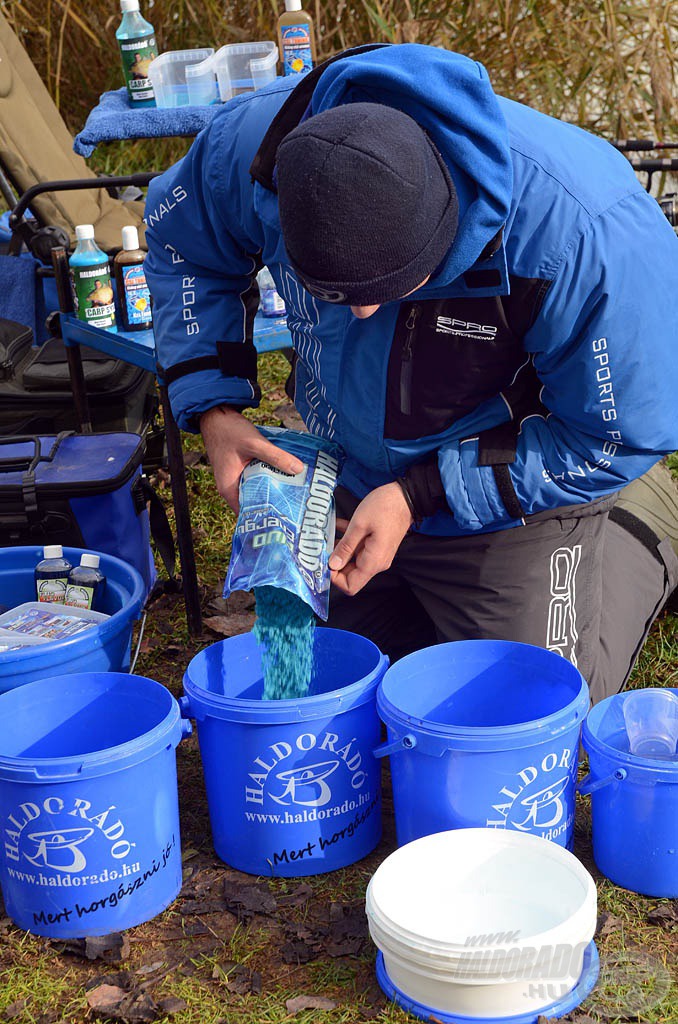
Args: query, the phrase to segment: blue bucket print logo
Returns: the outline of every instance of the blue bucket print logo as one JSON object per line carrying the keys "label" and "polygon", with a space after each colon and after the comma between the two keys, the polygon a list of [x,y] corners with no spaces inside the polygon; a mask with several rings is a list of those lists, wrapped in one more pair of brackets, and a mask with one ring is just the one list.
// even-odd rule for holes
{"label": "blue bucket print logo", "polygon": [[[378,815],[380,797],[378,786],[371,786],[375,766],[370,766],[371,772],[366,771],[366,754],[361,751],[356,738],[342,739],[338,733],[327,730],[318,734],[306,732],[272,743],[252,761],[244,786],[245,820],[249,827],[259,828],[266,846],[275,845],[266,856],[271,868],[301,860],[328,857],[326,851],[352,843],[366,823],[373,828],[373,818]],[[288,826],[288,832],[281,831],[279,826]]]}
{"label": "blue bucket print logo", "polygon": [[553,840],[567,834],[574,821],[574,809],[577,760],[570,749],[564,748],[559,751],[546,754],[535,764],[528,765],[516,772],[513,780],[502,787],[492,805],[492,812],[486,819],[486,827],[502,828],[537,834],[546,839]]}

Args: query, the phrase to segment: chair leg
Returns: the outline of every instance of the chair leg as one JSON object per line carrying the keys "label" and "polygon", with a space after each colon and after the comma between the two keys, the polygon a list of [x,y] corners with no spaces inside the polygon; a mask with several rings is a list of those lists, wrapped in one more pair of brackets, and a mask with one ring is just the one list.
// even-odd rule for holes
{"label": "chair leg", "polygon": [[197,575],[194,553],[184,464],[180,433],[172,413],[166,386],[159,382],[159,387],[167,441],[168,464],[171,476],[171,483],[176,522],[177,542],[180,556],[185,606],[189,633],[195,637],[202,633],[202,620]]}

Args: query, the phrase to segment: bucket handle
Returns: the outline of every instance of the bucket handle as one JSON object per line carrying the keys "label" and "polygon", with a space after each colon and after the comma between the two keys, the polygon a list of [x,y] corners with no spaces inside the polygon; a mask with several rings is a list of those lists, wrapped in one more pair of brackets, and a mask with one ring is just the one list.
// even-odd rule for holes
{"label": "bucket handle", "polygon": [[617,768],[614,772],[603,778],[597,780],[590,772],[577,786],[577,791],[583,796],[587,796],[616,781],[621,782],[625,780],[628,774],[625,768]]}
{"label": "bucket handle", "polygon": [[373,754],[376,758],[381,758],[403,750],[409,750],[415,748],[417,744],[417,736],[409,733],[393,741],[385,743],[374,749]]}

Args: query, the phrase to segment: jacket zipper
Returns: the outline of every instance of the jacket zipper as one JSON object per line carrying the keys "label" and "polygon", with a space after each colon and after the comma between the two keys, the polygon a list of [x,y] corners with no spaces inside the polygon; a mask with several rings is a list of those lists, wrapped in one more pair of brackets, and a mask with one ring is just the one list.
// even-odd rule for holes
{"label": "jacket zipper", "polygon": [[405,325],[406,333],[402,348],[401,359],[400,384],[400,410],[403,415],[411,416],[413,365],[412,350],[416,324],[420,313],[420,308],[417,304],[410,308]]}

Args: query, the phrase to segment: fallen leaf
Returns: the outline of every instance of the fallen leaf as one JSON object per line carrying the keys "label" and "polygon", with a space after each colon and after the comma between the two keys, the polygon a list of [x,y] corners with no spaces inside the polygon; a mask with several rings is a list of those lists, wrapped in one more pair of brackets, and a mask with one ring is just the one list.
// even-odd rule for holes
{"label": "fallen leaf", "polygon": [[178,907],[179,913],[184,917],[201,914],[208,914],[216,912],[221,912],[227,908],[226,902],[222,900],[185,900]]}
{"label": "fallen leaf", "polygon": [[285,1005],[288,1013],[295,1014],[307,1009],[328,1010],[336,1009],[337,1003],[327,998],[308,995],[300,995],[287,1000]]}
{"label": "fallen leaf", "polygon": [[183,456],[184,466],[190,468],[202,462],[207,457],[204,451],[185,450]]}
{"label": "fallen leaf", "polygon": [[25,998],[16,1001],[8,1005],[4,1011],[3,1018],[8,1021],[12,1020],[21,1015],[23,1011],[28,1004],[29,1000]]}
{"label": "fallen leaf", "polygon": [[153,1022],[161,1015],[159,1007],[151,997],[145,992],[133,992],[128,994],[119,1007],[116,1015],[118,1019],[124,1020],[126,1022]]}
{"label": "fallen leaf", "polygon": [[155,972],[160,969],[164,967],[165,961],[160,960],[154,962],[150,964],[144,965],[137,969],[135,973],[138,975],[147,975]]}
{"label": "fallen leaf", "polygon": [[127,994],[124,989],[114,985],[104,984],[100,984],[88,992],[86,997],[88,1005],[92,1010],[105,1016],[117,1016],[117,1011]]}
{"label": "fallen leaf", "polygon": [[102,985],[114,986],[123,990],[126,992],[131,990],[134,985],[133,977],[129,971],[124,970],[110,973],[97,975],[86,981],[84,986],[86,991],[94,989]]}
{"label": "fallen leaf", "polygon": [[301,906],[306,903],[313,894],[313,887],[307,883],[302,883],[291,892],[277,897],[279,905],[286,907],[296,907]]}
{"label": "fallen leaf", "polygon": [[647,913],[646,920],[650,923],[664,928],[668,930],[672,930],[673,926],[678,924],[678,901],[672,901],[668,903],[659,904]]}
{"label": "fallen leaf", "polygon": [[284,962],[291,964],[299,965],[308,963],[317,958],[320,952],[321,948],[319,944],[310,944],[302,940],[293,940],[284,944],[281,949],[281,955]]}
{"label": "fallen leaf", "polygon": [[276,912],[277,906],[277,901],[266,887],[253,884],[247,885],[225,881],[224,886],[224,893],[226,900],[227,909],[236,915],[239,920],[246,920],[257,914],[270,915]]}
{"label": "fallen leaf", "polygon": [[595,934],[596,938],[601,938],[607,935],[615,933],[622,930],[623,926],[622,920],[611,913],[606,912],[602,912],[598,917],[596,930]]}
{"label": "fallen leaf", "polygon": [[216,964],[212,973],[213,980],[219,981],[232,993],[238,995],[246,995],[251,994],[260,995],[262,990],[262,982],[260,973],[251,971],[243,965],[230,961],[220,964]]}
{"label": "fallen leaf", "polygon": [[235,614],[211,616],[203,619],[204,625],[216,633],[225,637],[229,637],[250,631],[254,625],[255,617],[254,613],[244,613],[240,614]]}
{"label": "fallen leaf", "polygon": [[90,936],[85,939],[85,954],[88,959],[100,959],[110,962],[122,961],[128,957],[130,952],[129,939],[125,933],[116,932],[103,936]]}
{"label": "fallen leaf", "polygon": [[183,999],[171,996],[162,999],[158,1003],[159,1011],[160,1009],[162,1015],[168,1016],[180,1012],[186,1008],[187,1004]]}

